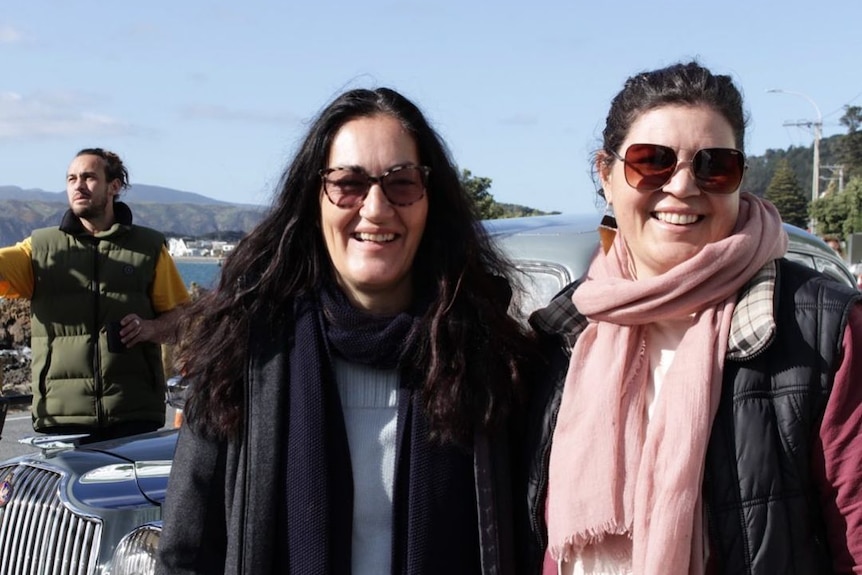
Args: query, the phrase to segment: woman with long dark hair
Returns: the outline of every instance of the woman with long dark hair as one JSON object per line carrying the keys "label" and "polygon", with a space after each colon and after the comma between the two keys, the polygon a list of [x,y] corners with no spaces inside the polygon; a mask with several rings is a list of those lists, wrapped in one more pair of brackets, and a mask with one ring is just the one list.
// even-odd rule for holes
{"label": "woman with long dark hair", "polygon": [[511,293],[508,264],[489,245],[443,143],[414,104],[391,89],[347,91],[321,112],[283,176],[272,210],[224,262],[218,287],[197,301],[189,312],[177,363],[193,383],[169,484],[159,556],[161,573],[504,573],[512,569],[506,420],[519,392],[527,343],[520,325],[506,314]]}

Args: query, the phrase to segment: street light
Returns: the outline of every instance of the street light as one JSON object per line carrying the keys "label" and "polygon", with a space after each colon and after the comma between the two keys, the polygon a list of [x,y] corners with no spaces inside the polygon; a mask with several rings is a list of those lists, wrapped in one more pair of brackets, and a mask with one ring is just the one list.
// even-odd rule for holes
{"label": "street light", "polygon": [[[815,101],[810,97],[804,93],[780,89],[769,89],[766,93],[781,93],[793,95],[801,97],[807,100],[815,109],[817,116],[816,122],[807,121],[791,123],[785,123],[785,125],[807,126],[813,128],[814,132],[813,157],[813,166],[812,189],[811,196],[812,202],[819,198],[819,179],[820,159],[819,146],[822,133],[822,115],[820,110]],[[815,222],[813,216],[810,220],[810,231],[814,233]]]}

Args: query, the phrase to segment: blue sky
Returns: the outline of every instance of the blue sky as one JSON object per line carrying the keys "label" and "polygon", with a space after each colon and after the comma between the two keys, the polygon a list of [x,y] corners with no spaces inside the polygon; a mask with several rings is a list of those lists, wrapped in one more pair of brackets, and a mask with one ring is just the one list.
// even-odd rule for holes
{"label": "blue sky", "polygon": [[857,69],[862,50],[862,4],[857,0],[715,2],[534,0],[483,2],[463,0],[266,1],[152,0],[145,2],[78,0],[11,1],[0,8],[0,184],[62,191],[66,168],[75,150],[96,145],[116,150],[128,164],[133,182],[171,187],[239,203],[267,203],[281,171],[303,135],[309,119],[339,93],[347,88],[393,86],[416,102],[445,139],[457,164],[491,180],[496,200],[563,212],[595,211],[595,187],[590,176],[589,155],[598,145],[609,101],[631,74],[691,58],[734,78],[743,91],[751,118],[746,144],[748,153],[811,144],[812,132],[783,123],[816,119],[815,107],[802,96],[765,93],[770,88],[801,92],[815,101],[823,116],[824,136],[846,131],[839,123],[844,104],[862,105],[862,76]]}

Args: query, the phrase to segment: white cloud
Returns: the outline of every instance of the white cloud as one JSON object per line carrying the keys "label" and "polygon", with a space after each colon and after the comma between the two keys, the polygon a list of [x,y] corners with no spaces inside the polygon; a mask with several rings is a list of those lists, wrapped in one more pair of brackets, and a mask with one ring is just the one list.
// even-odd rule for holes
{"label": "white cloud", "polygon": [[57,94],[39,97],[31,97],[12,92],[0,92],[0,140],[17,139],[35,139],[52,136],[80,135],[93,136],[114,136],[127,134],[133,131],[132,126],[125,122],[109,116],[82,109],[81,105],[82,99],[70,94]]}
{"label": "white cloud", "polygon": [[0,44],[15,44],[23,41],[24,37],[23,33],[16,29],[8,25],[0,25]]}

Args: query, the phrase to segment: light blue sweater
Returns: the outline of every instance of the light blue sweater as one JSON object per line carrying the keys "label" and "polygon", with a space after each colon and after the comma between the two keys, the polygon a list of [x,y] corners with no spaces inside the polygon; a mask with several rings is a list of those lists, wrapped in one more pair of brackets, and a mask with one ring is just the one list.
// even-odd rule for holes
{"label": "light blue sweater", "polygon": [[397,370],[380,370],[334,358],[334,371],[343,411],[351,459],[354,489],[352,548],[352,575],[375,575],[390,572],[392,531],[392,510],[397,430],[397,395],[399,376]]}

